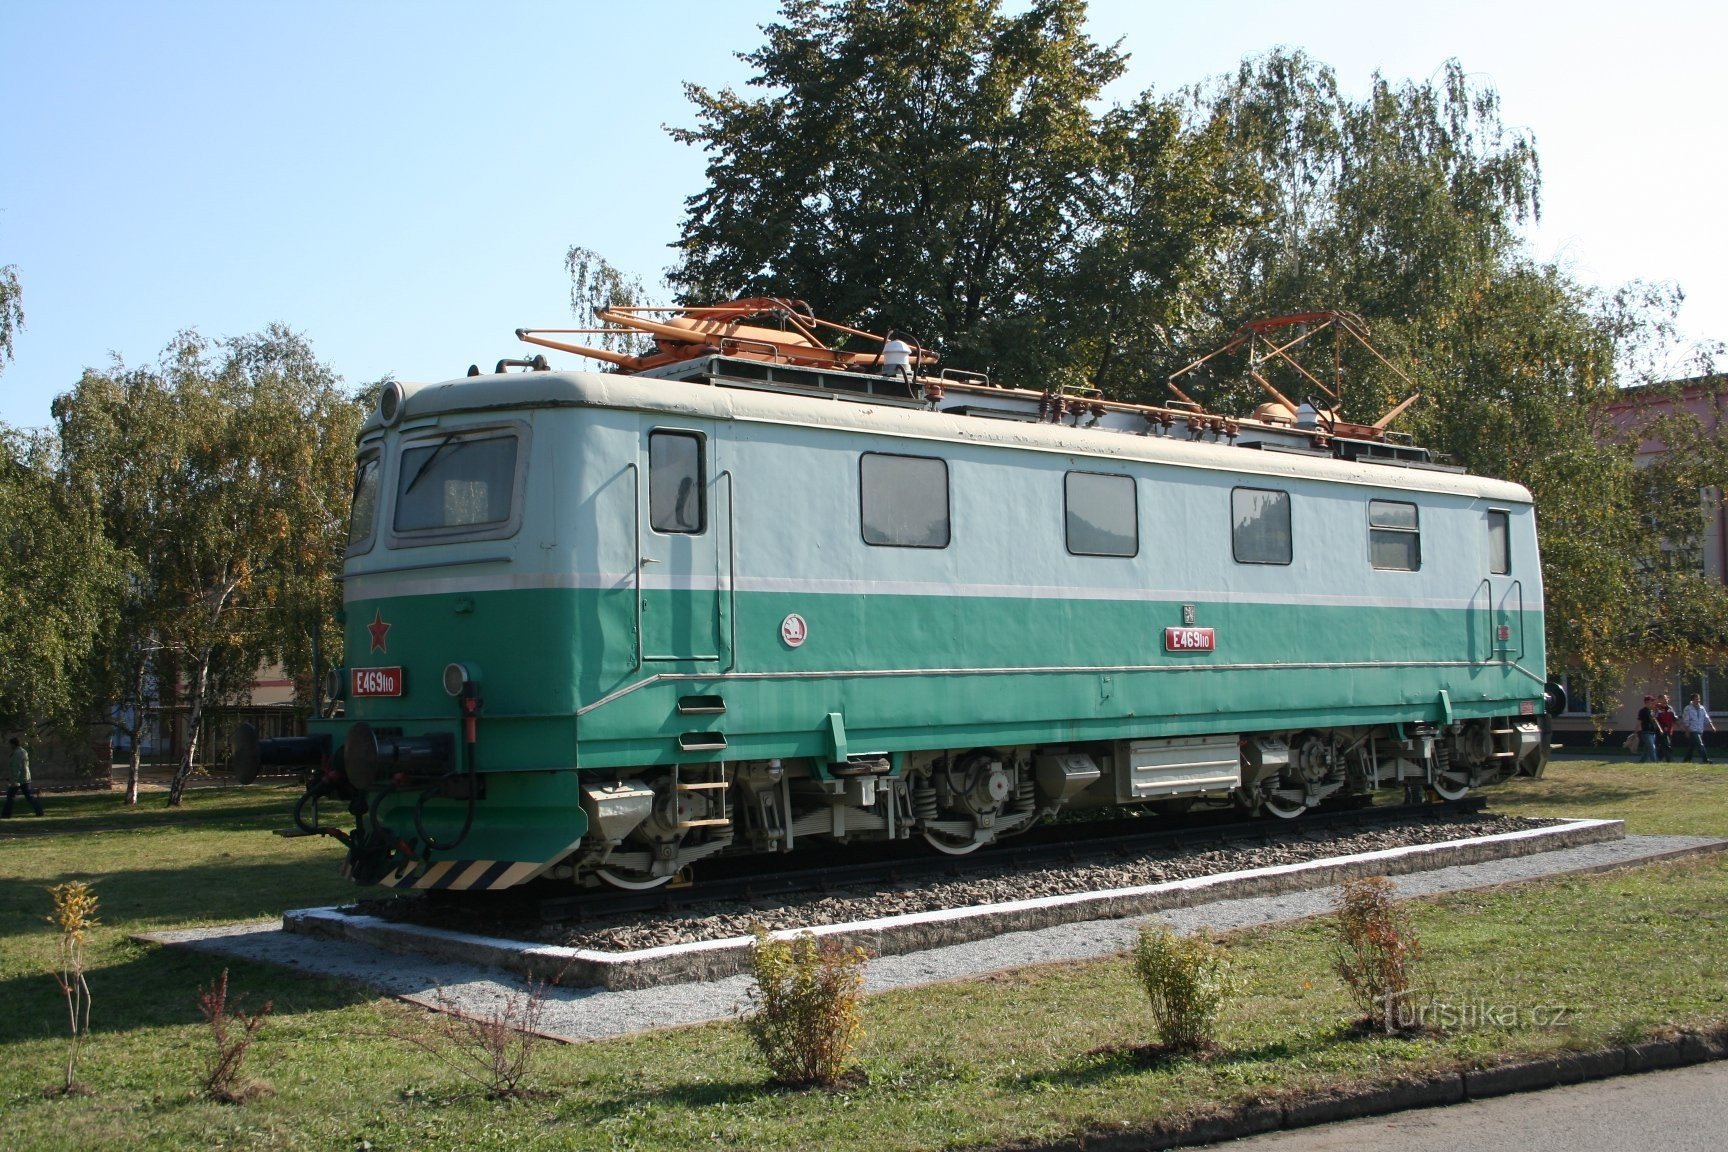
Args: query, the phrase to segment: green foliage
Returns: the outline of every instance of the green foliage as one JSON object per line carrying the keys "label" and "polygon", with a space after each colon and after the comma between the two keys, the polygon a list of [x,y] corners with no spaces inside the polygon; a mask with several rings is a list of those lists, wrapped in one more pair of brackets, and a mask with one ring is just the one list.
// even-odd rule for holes
{"label": "green foliage", "polygon": [[214,1050],[207,1055],[202,1074],[202,1091],[206,1097],[221,1103],[236,1104],[265,1093],[268,1089],[260,1083],[242,1081],[239,1074],[246,1055],[274,1004],[268,1000],[258,1012],[249,1014],[228,1002],[228,969],[224,967],[219,978],[208,987],[200,989],[198,1003],[201,1014],[210,1026]]}
{"label": "green foliage", "polygon": [[790,939],[774,939],[758,928],[752,956],[752,972],[755,982],[748,996],[754,1009],[744,1020],[745,1029],[777,1081],[791,1085],[833,1085],[839,1081],[861,1030],[860,1005],[865,952],[805,933]]}
{"label": "green foliage", "polygon": [[[573,316],[583,326],[595,323],[595,313],[600,309],[615,306],[634,306],[648,303],[641,279],[618,269],[596,251],[573,245],[566,253],[565,267],[571,278],[570,302]],[[608,330],[595,335],[590,341],[599,347],[623,355],[636,355],[645,352],[652,342],[646,337]]]}
{"label": "green foliage", "polygon": [[[750,85],[768,91],[759,99],[687,85],[699,125],[671,135],[708,153],[708,189],[690,198],[671,282],[689,304],[741,295],[807,298],[819,312],[868,328],[907,330],[967,368],[1000,370],[1018,381],[1039,381],[1063,362],[1047,355],[1051,340],[1066,340],[1065,292],[1083,273],[1076,260],[1109,212],[1116,225],[1111,273],[1134,252],[1125,216],[1137,199],[1157,194],[1133,177],[1133,162],[1145,157],[1155,169],[1172,126],[1149,110],[1137,119],[1125,115],[1108,145],[1090,106],[1123,69],[1123,55],[1084,36],[1081,0],[1041,0],[1010,16],[996,0],[786,0],[762,47],[743,58],[758,70]],[[1108,189],[1099,175],[1108,162],[1116,183]]]}
{"label": "green foliage", "polygon": [[21,302],[22,288],[14,265],[0,266],[0,371],[4,368],[5,362],[12,358],[15,331],[24,326],[24,315]]}
{"label": "green foliage", "polygon": [[[276,326],[213,346],[193,332],[181,333],[153,368],[88,370],[75,388],[54,401],[61,481],[70,502],[96,521],[125,573],[123,599],[111,617],[112,639],[99,678],[112,700],[136,704],[152,680],[160,691],[185,690],[193,733],[206,703],[245,691],[260,664],[279,660],[293,677],[303,706],[315,704],[318,678],[312,654],[327,662],[341,658],[341,634],[335,624],[354,436],[362,412],[298,334]],[[188,739],[171,804],[194,763],[195,747]]]}
{"label": "green foliage", "polygon": [[1240,989],[1240,979],[1233,970],[1229,952],[1204,933],[1182,937],[1163,924],[1142,926],[1132,957],[1133,970],[1149,998],[1160,1043],[1175,1052],[1205,1051],[1214,1047],[1219,1019],[1226,1001]]}
{"label": "green foliage", "polygon": [[1382,875],[1345,881],[1337,899],[1334,968],[1355,1001],[1374,1025],[1389,1033],[1397,1030],[1401,1008],[1407,1008],[1422,950],[1407,909],[1398,903],[1392,882]]}
{"label": "green foliage", "polygon": [[0,508],[4,508],[4,535],[0,542],[0,726],[14,730],[44,724],[68,731],[94,714],[89,668],[109,638],[108,624],[124,578],[124,561],[102,536],[100,522],[79,502],[71,498],[58,473],[54,442],[47,436],[0,427]]}

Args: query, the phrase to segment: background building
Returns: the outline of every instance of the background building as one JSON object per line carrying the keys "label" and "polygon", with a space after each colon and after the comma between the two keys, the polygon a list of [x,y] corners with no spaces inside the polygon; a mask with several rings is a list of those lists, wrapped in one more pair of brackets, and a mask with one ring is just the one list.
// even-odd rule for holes
{"label": "background building", "polygon": [[[1621,697],[1609,703],[1605,713],[1609,730],[1622,734],[1634,730],[1643,695],[1667,693],[1677,713],[1693,692],[1701,694],[1719,729],[1728,730],[1728,667],[1680,668],[1661,666],[1645,661],[1630,669]],[[1697,418],[1708,435],[1719,437],[1723,426],[1728,378],[1718,375],[1658,386],[1627,389],[1609,411],[1615,426],[1630,432],[1667,413],[1683,410]],[[1709,488],[1699,494],[1709,511],[1701,558],[1705,574],[1717,582],[1728,582],[1728,514],[1721,492]],[[1554,726],[1565,742],[1582,743],[1593,739],[1592,702],[1587,692],[1559,666],[1548,671],[1566,684],[1569,699],[1568,712]],[[1645,465],[1666,450],[1660,441],[1642,440],[1638,447],[1638,462]]]}

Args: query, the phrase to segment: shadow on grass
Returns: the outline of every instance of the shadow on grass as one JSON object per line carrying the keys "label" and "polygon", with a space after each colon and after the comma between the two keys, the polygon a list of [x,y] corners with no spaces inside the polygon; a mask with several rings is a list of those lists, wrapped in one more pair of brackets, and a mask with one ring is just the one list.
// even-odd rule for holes
{"label": "shadow on grass", "polygon": [[353,900],[357,889],[337,874],[340,857],[332,853],[328,859],[239,860],[221,854],[182,866],[105,871],[80,869],[72,858],[60,874],[26,883],[12,881],[0,887],[0,953],[5,950],[7,938],[30,934],[51,935],[54,931],[47,918],[54,911],[48,888],[72,880],[88,881],[100,901],[97,917],[101,928],[128,933],[193,922],[233,922],[279,915],[283,910]]}
{"label": "shadow on grass", "polygon": [[188,791],[180,808],[167,807],[165,792],[145,794],[137,806],[126,806],[121,793],[43,796],[45,816],[35,818],[19,800],[12,819],[0,821],[0,838],[31,838],[43,836],[68,836],[111,831],[155,831],[182,828],[267,831],[291,825],[293,805],[300,795],[299,788],[272,787],[264,791],[232,789],[200,789]]}
{"label": "shadow on grass", "polygon": [[764,1099],[778,1097],[797,1098],[807,1096],[819,1099],[826,1090],[819,1087],[789,1087],[772,1083],[765,1071],[760,1079],[720,1081],[673,1085],[657,1090],[621,1092],[580,1102],[566,1100],[564,1119],[581,1120],[596,1124],[636,1110],[676,1108],[698,1111],[722,1105],[745,1105]]}
{"label": "shadow on grass", "polygon": [[[301,975],[273,965],[173,948],[140,945],[130,958],[86,970],[85,978],[91,989],[91,1035],[117,1034],[139,1029],[205,1024],[198,1005],[199,993],[228,969],[233,996],[244,996],[244,1007],[261,1006],[266,1000],[273,1001],[272,1021],[304,1013],[329,1011],[377,1000],[378,992],[350,982]],[[69,1033],[66,1005],[54,973],[44,972],[0,980],[0,1002],[8,1007],[0,1016],[0,1045],[22,1041],[65,1039]]]}
{"label": "shadow on grass", "polygon": [[1364,1039],[1348,1024],[1318,1032],[1290,1037],[1249,1048],[1222,1047],[1199,1053],[1175,1052],[1160,1044],[1118,1045],[1091,1051],[1071,1059],[1066,1065],[1038,1075],[1015,1079],[1014,1083],[1066,1088],[1091,1087],[1124,1077],[1155,1071],[1173,1071],[1188,1067],[1226,1068],[1301,1060]]}
{"label": "shadow on grass", "polygon": [[1510,795],[1501,799],[1529,806],[1543,806],[1557,803],[1587,805],[1602,805],[1623,804],[1634,801],[1646,800],[1659,794],[1658,789],[1651,787],[1631,787],[1623,783],[1589,782],[1564,782],[1546,781],[1537,787],[1541,790],[1520,795]]}
{"label": "shadow on grass", "polygon": [[224,853],[179,867],[106,870],[97,859],[89,869],[79,869],[76,858],[67,859],[65,872],[34,883],[7,883],[0,892],[0,941],[15,934],[52,930],[46,919],[55,906],[46,889],[78,878],[89,882],[101,903],[96,913],[101,925],[129,933],[189,922],[253,921],[291,909],[352,900],[359,889],[339,876],[341,856],[333,851],[325,857],[289,857],[278,860],[246,860]]}

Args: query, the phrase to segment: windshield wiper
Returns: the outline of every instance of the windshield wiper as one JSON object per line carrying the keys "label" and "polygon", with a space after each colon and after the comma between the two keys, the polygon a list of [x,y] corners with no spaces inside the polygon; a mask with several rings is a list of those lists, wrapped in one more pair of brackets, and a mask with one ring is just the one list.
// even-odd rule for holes
{"label": "windshield wiper", "polygon": [[416,471],[409,483],[403,490],[403,496],[411,493],[421,478],[447,446],[451,444],[460,433],[452,432],[444,437],[435,447]]}
{"label": "windshield wiper", "polygon": [[354,481],[351,492],[350,504],[351,508],[358,498],[368,472],[368,465],[375,469],[380,465],[377,457],[369,457],[357,467]]}

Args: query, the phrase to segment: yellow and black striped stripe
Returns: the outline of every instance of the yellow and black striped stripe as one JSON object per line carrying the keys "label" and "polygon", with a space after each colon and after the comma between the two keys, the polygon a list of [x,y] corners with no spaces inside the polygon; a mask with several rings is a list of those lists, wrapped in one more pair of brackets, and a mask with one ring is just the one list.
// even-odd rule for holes
{"label": "yellow and black striped stripe", "polygon": [[378,882],[383,886],[431,890],[495,890],[509,887],[523,882],[545,867],[545,862],[525,861],[459,860],[420,865],[406,873],[389,873]]}

